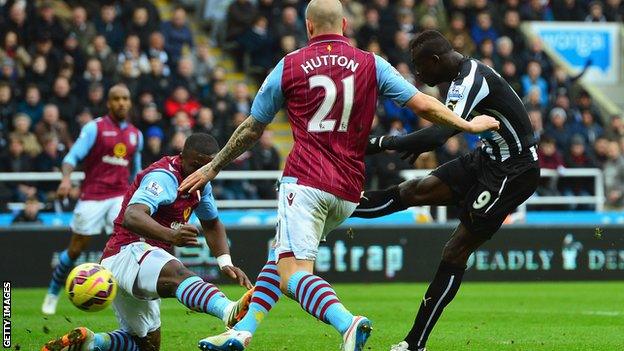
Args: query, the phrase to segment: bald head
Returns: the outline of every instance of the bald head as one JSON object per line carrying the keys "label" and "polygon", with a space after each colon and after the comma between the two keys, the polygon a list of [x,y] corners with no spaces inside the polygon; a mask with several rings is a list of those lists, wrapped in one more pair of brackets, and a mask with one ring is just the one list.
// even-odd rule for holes
{"label": "bald head", "polygon": [[343,34],[346,24],[346,20],[344,17],[342,3],[338,0],[312,0],[308,5],[306,11],[306,24],[309,37],[312,37],[323,34]]}
{"label": "bald head", "polygon": [[122,84],[117,84],[110,88],[108,95],[107,106],[109,111],[109,115],[113,118],[118,121],[123,121],[127,119],[129,113],[132,106],[129,88]]}

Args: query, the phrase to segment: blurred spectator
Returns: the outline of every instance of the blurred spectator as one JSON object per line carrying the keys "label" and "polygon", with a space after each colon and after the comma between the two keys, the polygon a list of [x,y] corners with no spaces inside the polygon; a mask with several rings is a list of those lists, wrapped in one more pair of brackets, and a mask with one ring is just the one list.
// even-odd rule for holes
{"label": "blurred spectator", "polygon": [[53,96],[49,100],[49,102],[57,106],[59,110],[61,118],[71,126],[75,123],[75,118],[79,110],[79,102],[75,96],[71,93],[69,80],[63,77],[59,77],[54,81],[53,92]]}
{"label": "blurred spectator", "polygon": [[215,125],[214,121],[214,117],[213,113],[211,109],[206,107],[201,107],[196,118],[196,122],[193,128],[193,133],[205,133],[210,134],[214,137],[219,141],[222,139],[222,126]]}
{"label": "blurred spectator", "polygon": [[400,31],[396,31],[394,38],[394,45],[392,49],[388,52],[389,62],[394,65],[402,62],[407,63],[411,66],[412,62],[411,58],[410,43],[409,35],[407,33]]}
{"label": "blurred spectator", "polygon": [[275,35],[280,38],[289,35],[294,36],[296,40],[298,47],[303,47],[307,42],[307,37],[306,30],[302,22],[299,20],[296,8],[292,6],[288,6],[284,8],[283,7],[281,21],[275,25]]}
{"label": "blurred spectator", "polygon": [[68,150],[73,144],[73,140],[69,132],[68,126],[66,122],[60,119],[59,111],[57,106],[52,104],[46,104],[44,107],[42,120],[35,125],[34,132],[37,138],[38,144],[45,145],[46,139],[54,138],[57,145],[61,151]]}
{"label": "blurred spectator", "polygon": [[601,2],[599,1],[591,1],[588,6],[589,10],[589,14],[585,17],[585,22],[606,22],[607,20],[603,12],[603,6]]}
{"label": "blurred spectator", "polygon": [[523,51],[524,57],[522,62],[536,61],[541,68],[542,75],[548,77],[552,75],[552,70],[553,65],[550,59],[543,50],[543,44],[540,38],[536,36],[531,37],[529,44],[529,51]]}
{"label": "blurred spectator", "polygon": [[370,177],[376,179],[377,183],[375,188],[384,189],[392,185],[398,184],[405,180],[400,175],[399,171],[410,168],[410,165],[405,161],[401,159],[401,154],[394,151],[386,151],[381,153],[373,155],[371,158],[370,171]]}
{"label": "blurred spectator", "polygon": [[[32,37],[32,27],[30,22],[27,17],[26,8],[26,2],[16,1],[10,7],[8,13],[8,20],[6,23],[7,30],[14,32],[18,35],[18,42],[25,43],[29,41]],[[9,4],[6,2],[5,6]]]}
{"label": "blurred spectator", "polygon": [[82,50],[86,50],[87,46],[90,44],[97,33],[96,29],[93,23],[87,21],[87,12],[85,8],[81,6],[76,6],[72,11],[72,19],[67,31],[75,35],[79,45]]}
{"label": "blurred spectator", "polygon": [[31,118],[27,115],[23,113],[19,113],[14,116],[13,120],[13,124],[14,130],[10,135],[11,138],[14,138],[19,140],[23,146],[24,152],[28,154],[30,157],[34,157],[41,152],[41,147],[35,135],[30,130],[32,123]]}
{"label": "blurred spectator", "polygon": [[[279,170],[281,159],[278,151],[274,144],[273,134],[270,130],[265,130],[258,143],[252,151],[251,161],[253,170]],[[276,197],[275,184],[274,180],[258,180],[253,182],[258,190],[259,197],[263,199],[272,199]]]}
{"label": "blurred spectator", "polygon": [[[554,139],[548,136],[544,136],[540,141],[538,151],[539,167],[545,169],[550,169],[559,171],[564,169],[564,164],[562,154],[557,150],[557,146]],[[550,178],[543,178],[541,179],[536,192],[540,195],[547,196],[554,196],[559,195],[558,186],[558,181],[557,177],[552,177]]]}
{"label": "blurred spectator", "polygon": [[33,61],[33,63],[26,71],[24,79],[24,84],[31,84],[36,85],[39,90],[39,92],[45,96],[49,96],[54,79],[54,72],[51,71],[44,56],[36,56]]}
{"label": "blurred spectator", "polygon": [[39,8],[39,15],[34,24],[34,33],[35,37],[41,37],[45,34],[50,36],[55,46],[60,47],[66,37],[66,33],[64,29],[56,15],[54,7],[51,2],[45,1]]}
{"label": "blurred spectator", "polygon": [[365,15],[365,23],[361,26],[356,35],[357,41],[360,47],[367,47],[370,42],[379,38],[380,33],[379,14],[376,8],[372,7],[366,10]]}
{"label": "blurred spectator", "polygon": [[95,24],[97,32],[105,37],[106,41],[111,48],[116,51],[120,50],[124,44],[124,38],[125,34],[122,22],[117,16],[117,12],[114,4],[103,3],[100,12],[100,17],[96,20]]}
{"label": "blurred spectator", "polygon": [[547,3],[541,0],[527,0],[521,9],[522,17],[523,20],[532,21],[551,21],[554,19],[553,14],[549,7]]}
{"label": "blurred spectator", "polygon": [[565,110],[561,108],[556,107],[551,110],[550,115],[550,124],[547,126],[545,135],[546,133],[549,138],[555,140],[557,148],[560,150],[568,150],[569,142],[572,136],[573,131],[569,124],[566,123],[567,117]]}
{"label": "blurred spectator", "polygon": [[105,37],[101,35],[97,35],[93,40],[91,45],[87,46],[86,52],[89,57],[95,58],[99,60],[101,64],[103,73],[107,77],[111,77],[115,74],[117,65],[117,58],[110,46],[108,45]]}
{"label": "blurred spectator", "polygon": [[169,58],[168,54],[165,49],[165,40],[163,34],[157,31],[153,31],[149,36],[146,42],[148,45],[147,51],[150,61],[155,59],[161,62],[163,66],[163,74],[166,76],[170,75],[171,72],[169,64]]}
{"label": "blurred spectator", "polygon": [[257,15],[257,10],[254,4],[248,0],[235,0],[230,5],[228,9],[227,18],[226,41],[231,42],[236,42],[239,38],[252,24]]}
{"label": "blurred spectator", "polygon": [[184,86],[188,90],[192,97],[196,97],[200,95],[200,87],[196,79],[196,75],[194,69],[193,62],[190,57],[184,57],[179,60],[178,63],[176,74],[174,78],[174,84],[177,86]]}
{"label": "blurred spectator", "polygon": [[547,81],[542,77],[542,68],[539,62],[535,61],[529,61],[527,65],[527,73],[521,77],[521,81],[523,89],[524,95],[528,94],[531,90],[536,89],[539,91],[540,98],[540,102],[542,106],[546,106],[548,102],[549,93]]}
{"label": "blurred spectator", "polygon": [[622,152],[619,145],[615,140],[608,143],[608,158],[604,165],[604,171],[606,203],[609,207],[620,208],[624,205],[624,157],[622,156]]}
{"label": "blurred spectator", "polygon": [[186,141],[187,135],[181,132],[180,132],[173,134],[173,135],[170,139],[169,143],[165,149],[165,155],[177,155],[181,153],[183,149],[184,143]]}
{"label": "blurred spectator", "polygon": [[183,7],[177,7],[174,11],[171,20],[163,23],[161,27],[161,31],[165,39],[165,47],[174,65],[183,54],[182,49],[186,45],[188,50],[192,49],[194,46],[193,34],[190,29],[187,23],[186,12]]}
{"label": "blurred spectator", "polygon": [[252,101],[247,84],[243,82],[239,82],[235,85],[233,97],[235,102],[237,112],[240,112],[248,115],[250,112]]}
{"label": "blurred spectator", "polygon": [[446,31],[447,27],[447,14],[444,7],[443,2],[439,0],[424,0],[417,5],[414,9],[415,18],[421,18],[426,15],[434,17],[438,26],[438,30],[442,32]]}
{"label": "blurred spectator", "polygon": [[553,15],[557,21],[583,21],[586,15],[586,13],[583,8],[583,1],[579,0],[558,0],[552,2],[553,10]]}
{"label": "blurred spectator", "polygon": [[[35,164],[35,170],[41,172],[60,172],[63,158],[63,154],[59,151],[60,147],[59,142],[55,135],[51,134],[44,137],[42,142],[43,150],[34,160]],[[40,190],[52,192],[56,189],[56,184],[49,182],[42,182],[37,186]]]}
{"label": "blurred spectator", "polygon": [[153,96],[155,101],[158,105],[162,105],[169,92],[170,84],[170,78],[165,74],[163,62],[156,58],[150,58],[150,72],[140,76],[139,89],[141,93],[150,92]]}
{"label": "blurred spectator", "polygon": [[[127,33],[132,35],[136,35],[139,39],[141,44],[141,49],[151,54],[150,46],[147,43],[151,44],[150,35],[158,28],[153,24],[156,22],[150,21],[149,14],[147,8],[143,7],[135,7],[132,13],[132,18],[130,22],[127,27]],[[166,60],[162,62],[166,63]]]}
{"label": "blurred spectator", "polygon": [[80,78],[80,82],[77,87],[77,91],[79,96],[84,99],[88,95],[89,87],[93,85],[101,85],[103,89],[107,89],[110,85],[108,78],[104,74],[101,63],[98,59],[92,58],[87,61],[86,68],[84,72]]}
{"label": "blurred spectator", "polygon": [[[570,145],[569,152],[565,154],[565,168],[590,168],[599,167],[596,161],[586,149],[586,144],[584,138],[579,135],[575,135],[572,139]],[[593,194],[593,180],[586,178],[562,178],[560,186],[564,195],[586,196]],[[574,205],[572,209],[577,208]]]}
{"label": "blurred spectator", "polygon": [[582,136],[584,137],[586,142],[593,144],[596,140],[596,139],[604,134],[603,128],[596,122],[594,116],[590,110],[583,110],[581,113],[582,118],[581,129]]}
{"label": "blurred spectator", "polygon": [[457,158],[463,154],[461,147],[461,142],[459,136],[453,136],[447,140],[445,144],[436,151],[436,159],[440,165],[448,162],[453,160]]}
{"label": "blurred spectator", "polygon": [[498,38],[498,34],[494,28],[492,22],[491,15],[487,12],[482,12],[477,15],[477,21],[473,26],[471,30],[471,35],[475,43],[478,45],[486,38],[494,41]]}
{"label": "blurred spectator", "polygon": [[501,31],[501,35],[508,37],[511,39],[514,45],[514,53],[517,54],[523,53],[526,48],[526,41],[524,35],[521,31],[520,26],[520,13],[516,10],[509,10],[505,12],[504,17],[503,23]]}
{"label": "blurred spectator", "polygon": [[190,116],[195,116],[199,110],[201,106],[199,102],[190,96],[189,91],[182,85],[175,87],[170,97],[165,101],[164,108],[164,112],[166,117],[170,118],[174,116],[177,112],[182,111],[186,112]]}
{"label": "blurred spectator", "polygon": [[137,77],[143,73],[148,73],[150,69],[149,61],[146,55],[140,50],[140,40],[138,36],[134,35],[129,35],[126,39],[124,49],[118,56],[118,65],[117,69],[122,73],[126,68],[123,66],[125,62],[130,62],[130,68],[132,70],[126,73],[133,77]]}
{"label": "blurred spectator", "polygon": [[624,3],[620,0],[606,0],[604,4],[604,14],[609,22],[622,22],[624,18]]}
{"label": "blurred spectator", "polygon": [[517,65],[513,62],[515,61],[504,60],[500,69],[500,73],[501,75],[518,95],[522,95],[522,85],[518,77]]}
{"label": "blurred spectator", "polygon": [[94,116],[104,116],[108,111],[104,97],[104,87],[98,83],[94,83],[88,86],[87,93],[87,100],[85,106]]}
{"label": "blurred spectator", "polygon": [[[9,139],[9,148],[0,157],[0,170],[3,172],[29,172],[33,170],[33,160],[25,151],[23,141],[13,135]],[[16,187],[12,188],[13,195],[12,196],[13,200],[23,201],[27,198],[36,196],[37,190],[35,186],[27,182],[19,182]]]}
{"label": "blurred spectator", "polygon": [[365,6],[358,1],[352,0],[342,0],[345,16],[347,18],[348,26],[350,30],[356,31],[363,25],[364,21],[364,14]]}
{"label": "blurred spectator", "polygon": [[4,34],[4,38],[0,50],[0,57],[11,58],[18,68],[17,70],[20,75],[24,72],[19,71],[21,68],[30,66],[32,59],[30,55],[26,50],[21,44],[18,37],[17,33],[13,31],[8,31]]}
{"label": "blurred spectator", "polygon": [[459,52],[465,55],[471,55],[475,52],[476,46],[470,35],[469,31],[467,29],[466,19],[463,14],[459,13],[453,14],[450,23],[450,28],[446,34],[446,38],[450,41],[454,49]]}
{"label": "blurred spectator", "polygon": [[[12,91],[10,86],[8,83],[0,81],[0,123],[2,131],[6,132],[8,130],[12,129],[12,118],[16,111],[16,106],[13,97]],[[4,147],[4,142],[0,146]]]}
{"label": "blurred spectator", "polygon": [[187,137],[192,134],[192,129],[195,121],[191,118],[187,112],[181,110],[176,112],[171,121],[171,126],[168,130],[168,135],[171,135],[179,133],[183,133]]}
{"label": "blurred spectator", "polygon": [[136,101],[139,92],[141,73],[133,63],[130,59],[121,64],[120,70],[115,80],[116,84],[123,84],[129,89],[132,101]]}
{"label": "blurred spectator", "polygon": [[[622,118],[622,116],[617,115],[613,115],[610,120],[608,130],[608,136],[613,139],[616,140],[624,137],[624,118]],[[1,94],[0,97],[0,107],[2,102]]]}
{"label": "blurred spectator", "polygon": [[209,78],[213,70],[216,65],[216,59],[211,55],[210,51],[210,47],[207,42],[202,42],[197,44],[194,54],[190,57],[193,61],[193,65],[195,68],[195,74],[197,82],[201,88],[202,94],[199,96],[201,97],[205,96],[206,90],[209,84]]}
{"label": "blurred spectator", "polygon": [[204,102],[203,104],[211,108],[214,114],[216,123],[222,123],[222,121],[229,121],[236,110],[236,106],[234,100],[228,91],[228,87],[226,81],[215,81],[213,84],[213,91]]}
{"label": "blurred spectator", "polygon": [[[73,70],[79,72],[83,72],[86,64],[86,59],[84,54],[80,47],[75,33],[70,32],[65,39],[63,49],[64,56],[63,57],[62,68],[63,66],[67,67],[71,66]],[[61,74],[59,71],[59,75]]]}
{"label": "blurred spectator", "polygon": [[163,148],[164,138],[164,132],[160,127],[156,126],[152,126],[147,128],[145,134],[146,142],[145,147],[142,153],[142,168],[144,169],[164,156]]}
{"label": "blurred spectator", "polygon": [[39,216],[39,212],[41,207],[41,203],[37,199],[36,197],[29,197],[24,204],[24,209],[17,214],[12,220],[12,224],[41,224],[43,223]]}
{"label": "blurred spectator", "polygon": [[275,43],[274,39],[268,29],[268,22],[266,18],[259,16],[254,21],[251,27],[246,30],[239,38],[239,42],[244,53],[248,56],[250,69],[255,73],[257,72],[259,76],[259,81],[262,81],[268,72],[273,66],[273,55]]}
{"label": "blurred spectator", "polygon": [[140,130],[146,130],[154,126],[156,126],[162,129],[163,124],[162,119],[161,113],[159,112],[155,103],[149,103],[142,107],[140,114],[141,118],[137,124]]}
{"label": "blurred spectator", "polygon": [[[46,33],[37,38],[35,45],[30,49],[30,53],[32,57],[38,56],[42,56],[45,58],[47,65],[53,74],[58,74],[61,67],[62,54],[59,49],[53,45],[50,35]],[[60,48],[61,46],[57,46]]]}
{"label": "blurred spectator", "polygon": [[605,137],[599,137],[596,141],[594,145],[594,153],[596,160],[601,168],[603,168],[605,164],[609,159],[609,146],[610,140]]}
{"label": "blurred spectator", "polygon": [[589,110],[596,119],[597,120],[602,120],[601,114],[599,110],[595,105],[591,96],[587,91],[583,90],[578,94],[576,101],[576,108],[581,111],[585,110]]}
{"label": "blurred spectator", "polygon": [[539,141],[545,132],[543,124],[543,114],[541,110],[539,109],[530,109],[532,110],[528,110],[528,114],[534,133],[534,135],[535,139]]}
{"label": "blurred spectator", "polygon": [[25,96],[24,100],[17,105],[17,112],[24,113],[30,117],[32,122],[36,124],[40,120],[42,116],[43,110],[43,106],[39,89],[34,85],[27,85],[25,92]]}

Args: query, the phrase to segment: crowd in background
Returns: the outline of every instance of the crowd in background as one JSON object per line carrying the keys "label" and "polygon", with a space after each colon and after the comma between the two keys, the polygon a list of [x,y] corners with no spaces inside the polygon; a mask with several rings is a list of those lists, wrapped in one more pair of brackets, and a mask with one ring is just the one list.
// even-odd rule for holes
{"label": "crowd in background", "polygon": [[[8,1],[0,3],[0,172],[58,171],[62,159],[85,123],[106,113],[106,92],[111,85],[122,82],[130,88],[134,105],[132,120],[142,131],[146,140],[143,155],[144,166],[167,154],[178,154],[187,135],[195,131],[212,133],[222,145],[249,113],[252,98],[247,83],[226,80],[226,71],[211,54],[211,46],[217,46],[231,53],[237,67],[258,84],[282,56],[306,44],[304,13],[306,0],[231,0],[177,1],[182,5],[172,11],[170,20],[164,21],[154,3],[148,0],[88,1]],[[589,95],[575,84],[580,75],[570,76],[544,53],[542,42],[536,38],[526,38],[520,30],[520,22],[529,20],[558,21],[623,21],[624,7],[620,0],[591,1],[571,0],[490,1],[486,0],[381,0],[363,1],[343,0],[349,23],[346,34],[356,46],[386,57],[403,76],[426,93],[440,97],[445,96],[445,87],[433,88],[421,86],[414,77],[409,48],[410,40],[423,29],[435,29],[443,32],[458,52],[480,60],[499,71],[524,101],[539,141],[540,164],[544,168],[600,167],[605,171],[608,205],[621,206],[624,200],[624,118],[603,115]],[[413,166],[402,160],[399,154],[389,152],[367,158],[367,187],[384,187],[401,181],[399,170],[411,168],[433,168],[477,146],[479,141],[469,134],[452,137],[441,149],[421,156]],[[380,99],[372,134],[404,134],[430,125],[427,121],[388,100]],[[269,131],[254,150],[237,159],[231,167],[238,170],[278,169],[281,161]],[[273,198],[274,192],[272,184],[247,182],[221,182],[214,185],[218,198],[236,199]],[[54,184],[25,183],[13,187],[0,183],[1,202],[48,198],[55,188]],[[542,184],[538,194],[593,194],[593,183],[581,179]],[[189,9],[198,20],[198,28],[206,29],[206,37],[191,30]]]}

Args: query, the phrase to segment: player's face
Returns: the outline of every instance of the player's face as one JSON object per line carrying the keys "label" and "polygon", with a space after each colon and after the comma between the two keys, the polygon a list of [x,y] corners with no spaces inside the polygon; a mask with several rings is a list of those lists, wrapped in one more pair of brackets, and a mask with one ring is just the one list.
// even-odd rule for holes
{"label": "player's face", "polygon": [[439,59],[422,57],[414,57],[414,66],[416,70],[416,74],[419,80],[425,84],[432,87],[440,83],[441,81],[439,78],[439,69],[440,64]]}
{"label": "player's face", "polygon": [[185,177],[193,173],[199,169],[206,164],[210,163],[214,158],[216,154],[211,155],[207,155],[199,153],[192,151],[186,152],[188,153],[183,153],[182,158],[182,166]]}
{"label": "player's face", "polygon": [[113,88],[109,93],[107,104],[108,109],[110,114],[114,116],[118,120],[125,120],[128,116],[128,115],[132,106],[129,90],[125,88]]}

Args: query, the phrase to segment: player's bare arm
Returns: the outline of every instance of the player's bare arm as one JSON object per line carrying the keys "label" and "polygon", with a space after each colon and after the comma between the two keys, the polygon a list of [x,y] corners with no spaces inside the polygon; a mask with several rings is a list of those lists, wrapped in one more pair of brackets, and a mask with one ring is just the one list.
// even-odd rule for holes
{"label": "player's bare arm", "polygon": [[203,232],[211,253],[217,258],[226,257],[230,261],[224,264],[220,262],[221,270],[231,278],[237,281],[240,285],[245,287],[250,290],[253,286],[245,273],[239,268],[233,265],[229,256],[229,249],[225,227],[218,217],[211,220],[200,220]]}
{"label": "player's bare arm", "polygon": [[425,118],[433,123],[443,125],[474,134],[490,130],[499,130],[500,123],[493,117],[485,115],[481,115],[477,116],[470,121],[465,120],[450,110],[435,98],[426,94],[421,93],[415,95],[405,104],[419,116]]}
{"label": "player's bare arm", "polygon": [[62,163],[62,179],[57,190],[57,194],[58,198],[62,199],[67,198],[71,189],[71,174],[75,168],[74,166],[68,163]]}
{"label": "player's bare arm", "polygon": [[198,246],[197,236],[198,230],[194,225],[185,224],[176,229],[168,228],[161,225],[152,218],[148,206],[141,204],[132,204],[127,207],[124,215],[123,226],[135,233],[145,238],[162,241],[177,246]]}
{"label": "player's bare arm", "polygon": [[218,173],[222,169],[244,152],[249,149],[259,140],[267,125],[257,120],[250,115],[235,131],[221,151],[217,154],[213,160],[186,178],[179,187],[179,191],[188,191],[190,193],[202,188],[208,182],[215,178]]}

